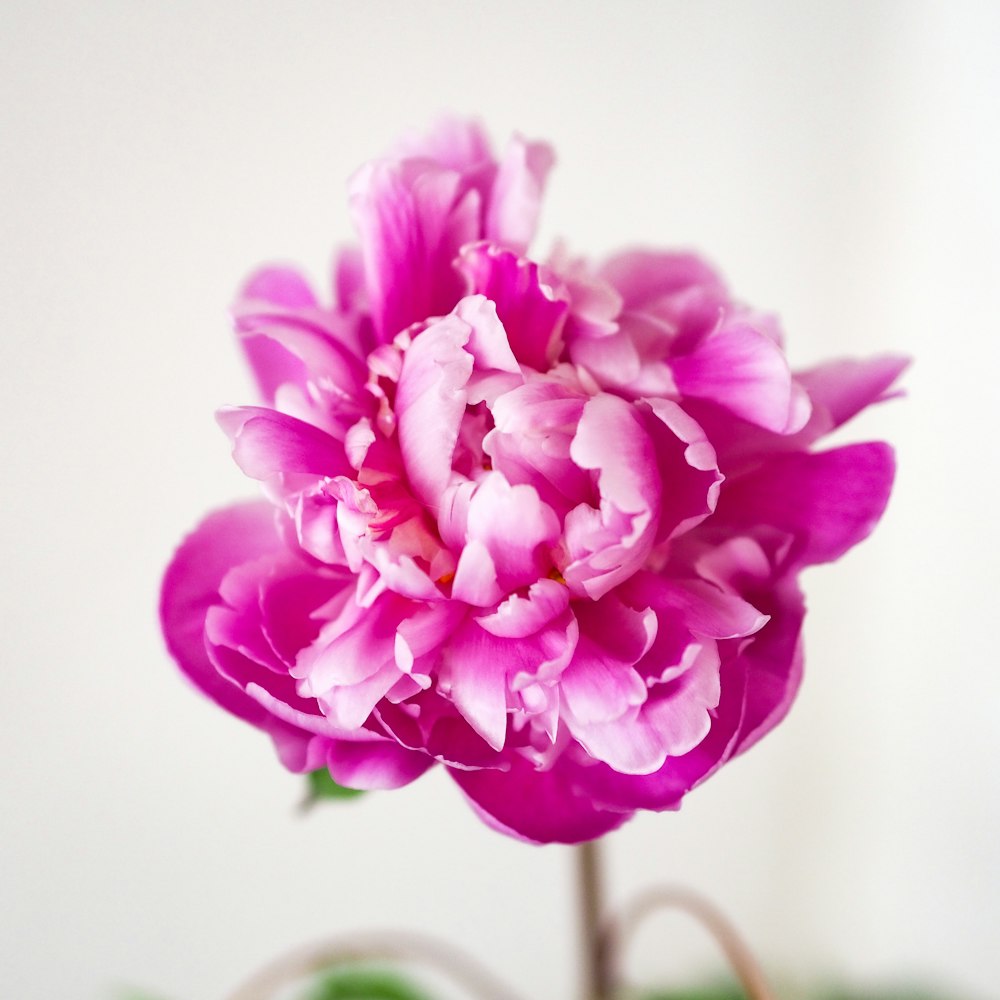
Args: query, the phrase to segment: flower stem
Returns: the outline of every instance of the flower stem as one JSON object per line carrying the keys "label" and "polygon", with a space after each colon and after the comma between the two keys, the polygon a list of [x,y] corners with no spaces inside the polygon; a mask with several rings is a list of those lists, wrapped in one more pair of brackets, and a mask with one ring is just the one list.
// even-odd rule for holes
{"label": "flower stem", "polygon": [[591,841],[579,845],[576,849],[578,865],[579,897],[582,937],[584,982],[583,1000],[611,1000],[611,987],[603,922],[603,890],[599,841]]}

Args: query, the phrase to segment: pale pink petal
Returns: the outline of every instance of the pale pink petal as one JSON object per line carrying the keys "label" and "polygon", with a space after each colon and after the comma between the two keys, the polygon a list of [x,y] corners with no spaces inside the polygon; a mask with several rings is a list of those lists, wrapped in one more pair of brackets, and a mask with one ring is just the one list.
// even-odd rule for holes
{"label": "pale pink petal", "polygon": [[466,386],[473,369],[473,357],[463,349],[469,337],[469,326],[458,317],[450,316],[431,326],[420,334],[406,353],[396,395],[396,409],[400,446],[408,477],[416,495],[427,504],[433,505],[449,484],[451,477],[451,463],[467,401]]}
{"label": "pale pink petal", "polygon": [[616,396],[602,394],[590,398],[585,405],[570,450],[573,461],[581,468],[596,471],[600,497],[599,518],[590,514],[582,507],[577,507],[565,525],[566,564],[561,573],[574,593],[598,599],[637,570],[649,554],[657,530],[662,487],[651,442],[635,409]]}
{"label": "pale pink petal", "polygon": [[547,504],[557,511],[596,499],[590,474],[573,461],[570,453],[574,432],[588,398],[582,390],[552,379],[532,381],[499,397],[491,407],[495,428],[484,437],[483,448],[495,467],[511,484],[531,484]]}
{"label": "pale pink petal", "polygon": [[714,642],[700,647],[691,665],[669,685],[662,685],[659,697],[652,691],[649,699],[615,719],[575,724],[574,735],[593,758],[603,762],[621,774],[648,775],[660,769],[668,758],[687,754],[708,735],[712,724],[711,710],[718,705],[720,696],[719,657]]}
{"label": "pale pink petal", "polygon": [[508,665],[507,658],[512,644],[498,639],[471,622],[458,629],[449,642],[443,658],[439,687],[446,694],[473,728],[495,750],[501,750],[505,743],[507,724],[507,685]]}
{"label": "pale pink petal", "polygon": [[580,637],[572,660],[560,677],[560,689],[573,725],[614,720],[645,701],[647,694],[645,682],[633,667],[649,649],[656,636],[656,614],[650,611],[631,609],[612,595],[598,601],[580,604],[575,608],[580,627]]}
{"label": "pale pink petal", "polygon": [[551,579],[543,578],[529,586],[526,596],[512,594],[494,610],[488,614],[477,617],[476,620],[481,627],[495,636],[507,638],[523,638],[536,632],[565,611],[569,604],[569,591],[565,586]]}
{"label": "pale pink petal", "polygon": [[485,164],[491,164],[494,158],[488,136],[479,122],[443,115],[425,132],[411,131],[403,134],[391,147],[388,154],[394,159],[421,159],[434,161],[451,170],[463,173],[481,168]]}
{"label": "pale pink petal", "polygon": [[500,588],[505,593],[530,585],[553,568],[551,550],[559,539],[561,526],[552,509],[542,502],[535,488],[526,484],[511,486],[500,472],[490,472],[482,479],[471,498],[468,510],[467,533],[468,540],[481,542],[489,554]]}
{"label": "pale pink petal", "polygon": [[341,614],[324,624],[316,641],[298,656],[293,673],[299,679],[302,692],[321,700],[336,688],[358,684],[371,678],[386,664],[395,665],[395,631],[411,606],[408,601],[386,592],[366,608],[352,602],[345,605]]}
{"label": "pale pink petal", "polygon": [[622,253],[609,259],[600,269],[600,276],[616,288],[622,297],[624,310],[639,311],[652,309],[665,298],[693,287],[710,289],[719,297],[725,296],[725,287],[721,278],[705,261],[693,254],[642,250],[635,250]]}
{"label": "pale pink petal", "polygon": [[248,279],[231,310],[236,331],[266,402],[274,405],[281,386],[292,385],[308,395],[309,386],[335,386],[345,408],[353,399],[356,405],[365,379],[357,319],[322,309],[304,279],[290,268],[271,267],[262,269]]}
{"label": "pale pink petal", "polygon": [[553,151],[547,143],[529,142],[516,135],[509,143],[501,161],[493,185],[485,220],[485,235],[487,239],[509,247],[519,253],[524,253],[534,236],[546,179],[555,159]]}
{"label": "pale pink petal", "polygon": [[489,549],[481,540],[473,539],[465,545],[459,558],[452,587],[452,598],[475,607],[489,607],[501,600],[505,590],[499,585],[496,568]]}

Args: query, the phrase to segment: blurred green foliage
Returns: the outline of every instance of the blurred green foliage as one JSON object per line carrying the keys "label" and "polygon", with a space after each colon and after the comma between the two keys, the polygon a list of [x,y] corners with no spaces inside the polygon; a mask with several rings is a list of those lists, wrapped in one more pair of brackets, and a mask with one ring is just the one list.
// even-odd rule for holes
{"label": "blurred green foliage", "polygon": [[[295,995],[295,1000],[436,1000],[433,996],[399,972],[383,968],[368,968],[361,966],[345,966],[329,970],[316,976],[302,991]],[[954,996],[920,986],[901,985],[893,988],[869,989],[841,986],[803,991],[777,991],[777,997],[792,1000],[954,1000]],[[661,989],[629,995],[629,1000],[746,1000],[746,995],[735,981],[721,980],[715,982],[681,988]],[[141,990],[127,989],[117,993],[113,1000],[166,1000],[162,996]]]}
{"label": "blurred green foliage", "polygon": [[426,993],[400,974],[382,969],[367,969],[351,967],[333,970],[322,974],[297,1000],[432,1000]]}

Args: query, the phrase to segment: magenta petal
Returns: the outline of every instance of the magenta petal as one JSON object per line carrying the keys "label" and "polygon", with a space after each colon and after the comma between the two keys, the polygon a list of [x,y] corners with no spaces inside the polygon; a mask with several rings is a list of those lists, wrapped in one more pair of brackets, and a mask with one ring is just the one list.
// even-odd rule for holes
{"label": "magenta petal", "polygon": [[374,326],[382,341],[388,341],[410,324],[449,312],[461,294],[462,280],[451,265],[461,246],[479,236],[480,195],[465,186],[461,174],[424,160],[407,160],[397,163],[378,161],[361,169],[350,182],[352,212],[361,240]]}
{"label": "magenta petal", "polygon": [[[247,281],[240,293],[235,311],[237,316],[246,308],[244,302],[256,300],[288,309],[303,309],[316,308],[318,304],[307,282],[297,271],[282,267],[267,267],[255,272]],[[273,404],[275,392],[280,385],[290,382],[301,384],[305,378],[305,370],[300,360],[271,339],[263,337],[249,337],[243,341],[245,353],[266,401]]]}
{"label": "magenta petal", "polygon": [[718,467],[715,451],[701,427],[677,403],[661,399],[639,400],[638,409],[649,412],[645,424],[654,449],[661,480],[670,486],[663,493],[657,542],[682,534],[700,523],[714,511],[724,477]]}
{"label": "magenta petal", "polygon": [[219,588],[225,575],[235,566],[259,556],[281,550],[282,544],[274,525],[274,509],[264,501],[237,505],[209,515],[180,545],[164,577],[160,602],[160,620],[169,651],[187,677],[207,695],[227,710],[257,725],[264,724],[267,713],[235,685],[220,675],[209,658],[204,637],[205,621],[209,609],[220,601]]}
{"label": "magenta petal", "polygon": [[782,350],[771,338],[744,321],[733,321],[708,337],[691,353],[671,358],[671,369],[680,395],[708,399],[750,422],[777,433],[791,433],[801,428],[808,416],[808,408],[803,409],[803,398],[794,394],[790,371]]}
{"label": "magenta petal", "polygon": [[589,767],[572,761],[564,753],[549,770],[536,770],[532,764],[515,753],[509,753],[510,768],[506,773],[493,770],[459,770],[449,767],[449,773],[487,824],[501,832],[532,843],[578,843],[596,838],[619,827],[631,817],[631,810],[604,809],[597,806],[584,781]]}
{"label": "magenta petal", "polygon": [[738,737],[733,753],[741,753],[748,749],[782,720],[790,708],[802,679],[803,657],[801,633],[805,610],[804,598],[794,578],[785,578],[769,588],[753,594],[754,598],[771,615],[768,623],[741,650],[735,662],[746,672],[746,699]]}
{"label": "magenta petal", "polygon": [[796,378],[816,404],[830,413],[832,427],[839,427],[869,405],[890,398],[899,392],[890,392],[893,385],[910,363],[910,358],[894,355],[885,355],[862,360],[843,359],[827,363],[796,374]]}
{"label": "magenta petal", "polygon": [[341,443],[317,427],[298,419],[270,409],[255,407],[222,408],[217,415],[217,421],[233,442],[233,456],[239,466],[251,478],[262,480],[284,473],[305,473],[320,476],[334,476],[352,473]]}
{"label": "magenta petal", "polygon": [[552,283],[543,279],[538,265],[510,251],[489,243],[480,243],[464,247],[459,261],[460,270],[467,276],[471,292],[482,294],[495,303],[497,315],[502,323],[514,353],[521,363],[541,371],[547,371],[559,356],[561,349],[561,334],[568,312],[567,296],[556,289]]}
{"label": "magenta petal", "polygon": [[796,453],[774,457],[755,471],[730,482],[723,493],[716,516],[720,522],[748,528],[761,524],[774,526],[792,535],[796,541],[792,557],[800,566],[833,561],[868,536],[881,516],[887,503],[894,475],[893,450],[883,442],[851,445],[819,453]]}
{"label": "magenta petal", "polygon": [[434,759],[426,754],[404,748],[392,742],[353,742],[345,740],[331,741],[326,764],[330,773],[337,783],[349,788],[367,790],[382,790],[403,787],[422,775],[434,764]]}
{"label": "magenta petal", "polygon": [[293,270],[281,268],[267,268],[251,276],[232,308],[235,329],[266,401],[273,406],[281,386],[291,384],[307,395],[309,385],[323,384],[336,387],[336,392],[347,399],[358,399],[367,374],[361,358],[358,323],[355,319],[320,308],[304,280]]}

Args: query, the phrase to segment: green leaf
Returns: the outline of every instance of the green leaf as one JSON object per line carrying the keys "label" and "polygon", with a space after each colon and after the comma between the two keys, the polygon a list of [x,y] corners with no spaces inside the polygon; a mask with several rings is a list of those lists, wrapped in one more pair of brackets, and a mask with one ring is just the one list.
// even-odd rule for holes
{"label": "green leaf", "polygon": [[375,969],[339,968],[325,973],[317,979],[307,992],[301,995],[300,1000],[431,1000],[426,993],[397,972]]}
{"label": "green leaf", "polygon": [[353,789],[343,786],[334,781],[327,770],[323,768],[307,774],[308,791],[304,806],[309,807],[321,800],[345,800],[355,798],[365,793],[363,790]]}

